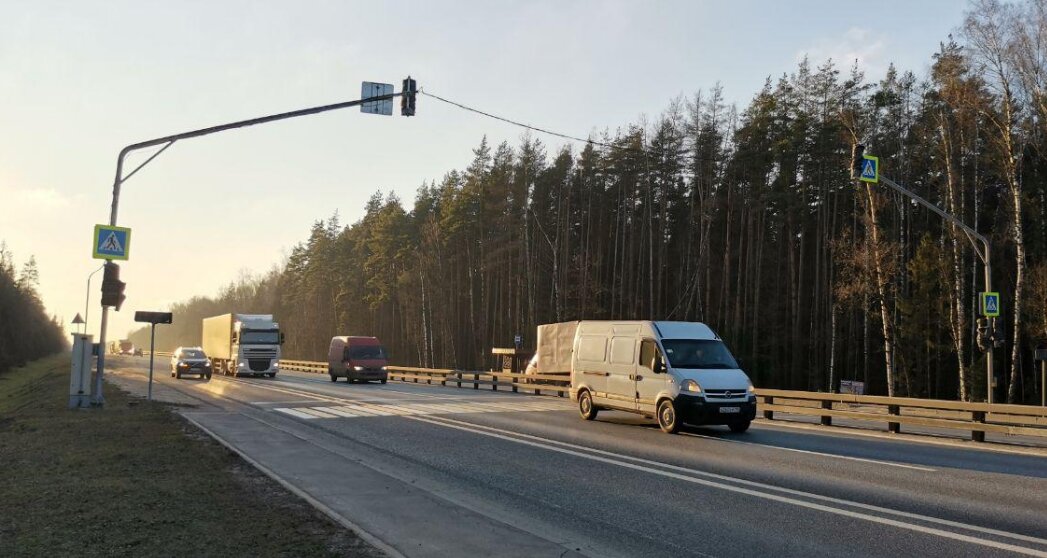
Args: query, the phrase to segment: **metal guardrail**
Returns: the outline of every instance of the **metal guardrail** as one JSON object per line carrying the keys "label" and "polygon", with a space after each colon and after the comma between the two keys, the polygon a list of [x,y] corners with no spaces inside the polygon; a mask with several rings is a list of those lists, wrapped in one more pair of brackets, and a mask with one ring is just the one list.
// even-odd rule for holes
{"label": "metal guardrail", "polygon": [[[900,433],[904,425],[966,431],[970,431],[972,440],[983,442],[987,432],[1009,435],[1047,438],[1047,408],[1022,405],[975,403],[911,398],[874,396],[768,389],[757,389],[758,407],[764,419],[775,420],[775,413],[817,417],[823,426],[831,426],[834,418],[886,424],[889,432]],[[566,396],[571,388],[569,374],[531,374],[394,366],[388,366],[389,380],[411,383],[471,388],[476,390],[488,387],[492,390],[504,389],[513,392],[525,391],[539,395]],[[327,362],[280,359],[281,369],[323,374],[327,373]],[[170,356],[170,352],[157,352],[156,356]]]}
{"label": "metal guardrail", "polygon": [[834,417],[887,424],[888,432],[900,433],[903,425],[970,431],[972,441],[984,441],[986,432],[1035,437],[1047,437],[1047,408],[1021,405],[977,403],[897,397],[870,396],[767,389],[757,391],[759,408],[765,419],[773,420],[775,412],[819,417],[821,425],[830,426]]}
{"label": "metal guardrail", "polygon": [[[570,388],[569,374],[526,374],[491,371],[471,371],[394,366],[387,366],[389,379],[409,383],[422,383],[433,385],[479,388],[488,386],[493,390],[505,389],[515,393],[522,390],[539,395],[548,394],[566,398]],[[292,360],[280,359],[280,368],[313,373],[327,374],[327,362]]]}

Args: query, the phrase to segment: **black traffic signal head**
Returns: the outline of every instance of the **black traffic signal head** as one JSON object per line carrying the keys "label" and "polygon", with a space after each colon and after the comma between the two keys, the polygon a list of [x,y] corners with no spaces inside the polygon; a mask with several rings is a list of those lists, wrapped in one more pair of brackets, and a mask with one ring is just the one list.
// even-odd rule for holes
{"label": "black traffic signal head", "polygon": [[864,144],[857,143],[852,146],[851,171],[851,178],[857,180],[861,175],[865,148]]}
{"label": "black traffic signal head", "polygon": [[126,284],[119,280],[119,265],[111,262],[107,262],[104,268],[102,286],[101,306],[105,306],[114,307],[116,311],[119,311],[122,304],[126,298],[124,291]]}
{"label": "black traffic signal head", "polygon": [[409,76],[403,80],[401,99],[401,112],[402,116],[414,116],[416,108],[416,98],[417,88],[416,81]]}

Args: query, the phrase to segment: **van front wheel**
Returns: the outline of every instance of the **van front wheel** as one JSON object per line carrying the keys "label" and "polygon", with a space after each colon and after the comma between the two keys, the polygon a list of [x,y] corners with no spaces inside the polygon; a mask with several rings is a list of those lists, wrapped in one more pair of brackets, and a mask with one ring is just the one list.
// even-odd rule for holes
{"label": "van front wheel", "polygon": [[738,433],[742,433],[746,431],[750,426],[750,422],[751,421],[747,420],[729,423],[729,427],[731,432]]}
{"label": "van front wheel", "polygon": [[660,402],[657,409],[657,419],[660,429],[664,432],[671,434],[677,432],[679,426],[679,422],[673,401],[666,399]]}
{"label": "van front wheel", "polygon": [[589,391],[584,391],[579,394],[579,411],[582,418],[586,420],[594,420],[598,413],[598,408],[593,403],[591,395]]}

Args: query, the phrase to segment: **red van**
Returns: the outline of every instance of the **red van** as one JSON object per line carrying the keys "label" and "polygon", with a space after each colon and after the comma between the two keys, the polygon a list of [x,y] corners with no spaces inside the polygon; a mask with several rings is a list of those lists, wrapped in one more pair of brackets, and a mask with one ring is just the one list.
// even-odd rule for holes
{"label": "red van", "polygon": [[379,381],[384,385],[387,381],[387,355],[381,343],[376,337],[354,336],[336,336],[331,339],[328,356],[328,368],[331,381],[335,382],[339,377],[346,377],[349,384],[358,381]]}

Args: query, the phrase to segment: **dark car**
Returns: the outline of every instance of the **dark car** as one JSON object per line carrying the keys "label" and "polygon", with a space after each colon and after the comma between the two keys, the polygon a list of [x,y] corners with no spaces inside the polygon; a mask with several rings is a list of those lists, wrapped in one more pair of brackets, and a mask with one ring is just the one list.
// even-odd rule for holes
{"label": "dark car", "polygon": [[171,376],[179,379],[186,374],[192,374],[197,375],[201,378],[210,379],[212,372],[212,365],[211,361],[200,347],[178,347],[171,356]]}

